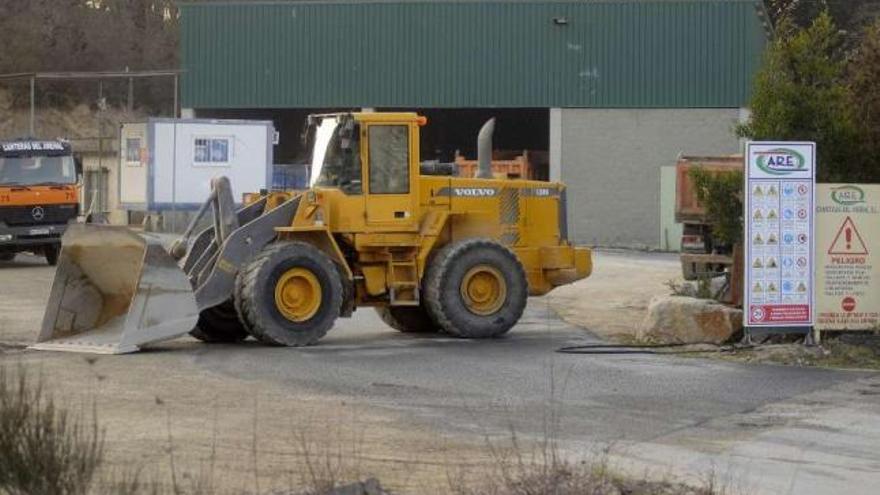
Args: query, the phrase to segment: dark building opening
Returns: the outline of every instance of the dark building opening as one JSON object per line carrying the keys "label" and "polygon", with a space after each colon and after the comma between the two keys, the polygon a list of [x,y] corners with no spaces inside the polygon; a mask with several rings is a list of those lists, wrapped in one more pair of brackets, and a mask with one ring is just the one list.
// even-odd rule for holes
{"label": "dark building opening", "polygon": [[[493,116],[497,119],[493,138],[494,158],[506,160],[525,155],[534,171],[532,176],[543,180],[548,179],[549,109],[535,108],[423,109],[376,108],[377,111],[414,111],[428,118],[428,123],[420,132],[421,161],[454,162],[457,154],[469,160],[476,160],[477,134],[484,123]],[[197,118],[272,120],[280,137],[279,142],[274,151],[274,162],[284,164],[305,163],[309,161],[308,151],[303,148],[301,137],[308,114],[353,110],[349,109],[200,109],[196,111]]]}

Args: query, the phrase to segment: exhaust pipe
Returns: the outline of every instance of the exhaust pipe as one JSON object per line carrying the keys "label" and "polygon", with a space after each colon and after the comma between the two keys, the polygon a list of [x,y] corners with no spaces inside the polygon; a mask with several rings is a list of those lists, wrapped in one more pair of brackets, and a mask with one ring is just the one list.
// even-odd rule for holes
{"label": "exhaust pipe", "polygon": [[493,117],[486,121],[479,131],[477,144],[478,152],[478,170],[475,178],[486,179],[492,179],[493,177],[491,162],[492,158],[492,141],[495,125],[495,118]]}

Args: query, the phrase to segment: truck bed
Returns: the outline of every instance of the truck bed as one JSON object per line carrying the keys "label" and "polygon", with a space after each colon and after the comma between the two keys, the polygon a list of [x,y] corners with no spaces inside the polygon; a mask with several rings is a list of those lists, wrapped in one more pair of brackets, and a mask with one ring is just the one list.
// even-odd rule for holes
{"label": "truck bed", "polygon": [[698,200],[694,186],[689,174],[690,170],[696,167],[713,172],[721,173],[743,169],[743,155],[733,155],[729,156],[682,156],[678,161],[676,167],[676,185],[675,218],[678,223],[705,223],[705,210]]}

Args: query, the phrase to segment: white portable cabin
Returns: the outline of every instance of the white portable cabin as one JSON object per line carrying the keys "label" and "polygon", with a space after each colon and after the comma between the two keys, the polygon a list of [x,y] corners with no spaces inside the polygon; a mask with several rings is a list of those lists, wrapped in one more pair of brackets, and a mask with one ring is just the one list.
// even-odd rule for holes
{"label": "white portable cabin", "polygon": [[272,121],[152,118],[145,122],[122,124],[120,131],[119,200],[120,207],[127,210],[156,212],[172,210],[196,210],[209,196],[211,179],[218,176],[229,177],[235,200],[240,201],[243,193],[265,190],[272,180],[273,147],[275,132]]}

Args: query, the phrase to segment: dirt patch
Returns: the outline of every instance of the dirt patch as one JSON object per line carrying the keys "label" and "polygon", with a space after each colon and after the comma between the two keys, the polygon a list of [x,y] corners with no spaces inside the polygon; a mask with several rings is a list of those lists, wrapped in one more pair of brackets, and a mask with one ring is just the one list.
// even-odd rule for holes
{"label": "dirt patch", "polygon": [[875,370],[880,370],[880,334],[865,334],[861,335],[834,335],[826,337],[819,346],[806,346],[801,343],[776,343],[759,345],[754,347],[731,347],[725,352],[712,354],[727,360],[751,363],[765,363],[798,366],[811,366],[833,368],[845,368]]}
{"label": "dirt patch", "polygon": [[28,255],[18,255],[14,261],[0,263],[0,284],[3,288],[3,297],[0,297],[0,344],[13,347],[30,345],[35,342],[39,332],[55,269],[47,265],[44,259]]}
{"label": "dirt patch", "polygon": [[172,349],[132,356],[95,357],[64,354],[21,352],[16,355],[0,354],[0,367],[28,369],[33,376],[42,376],[47,390],[75,412],[87,416],[94,410],[105,434],[105,460],[100,477],[115,481],[136,471],[143,483],[158,484],[168,494],[176,483],[188,494],[190,484],[209,482],[219,488],[211,493],[261,493],[312,485],[310,472],[323,479],[331,477],[340,482],[376,475],[391,491],[403,493],[433,493],[446,484],[447,466],[486,465],[489,457],[477,438],[472,442],[441,438],[384,409],[353,403],[347,397],[303,393],[293,396],[276,386],[206,372]]}
{"label": "dirt patch", "polygon": [[338,492],[360,494],[378,483],[349,483],[374,476],[389,493],[517,494],[532,493],[619,495],[721,494],[711,484],[695,488],[677,482],[655,481],[644,476],[622,476],[601,453],[570,463],[551,435],[536,443],[519,439],[515,433],[465,439],[442,436],[383,409],[350,402],[346,397],[304,393],[294,396],[267,383],[244,380],[199,370],[169,348],[164,353],[105,357],[27,353],[13,359],[0,357],[0,368],[26,373],[45,384],[44,393],[70,412],[72,421],[93,421],[104,435],[103,452],[92,493],[325,494],[332,487],[349,484],[350,491]]}
{"label": "dirt patch", "polygon": [[593,274],[586,279],[556,289],[546,296],[551,306],[561,318],[572,324],[583,327],[603,338],[626,342],[635,339],[638,327],[646,315],[649,303],[654,296],[669,294],[668,281],[681,278],[680,262],[677,254],[661,253],[649,253],[619,250],[598,250],[593,253]]}

